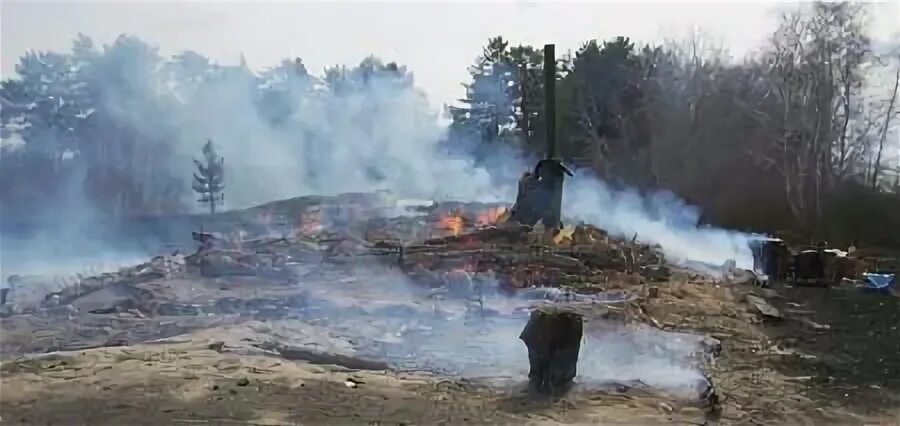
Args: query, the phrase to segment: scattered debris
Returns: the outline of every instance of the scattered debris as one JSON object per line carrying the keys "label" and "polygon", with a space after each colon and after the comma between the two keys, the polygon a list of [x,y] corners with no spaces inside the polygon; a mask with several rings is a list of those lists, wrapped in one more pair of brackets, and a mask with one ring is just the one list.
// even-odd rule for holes
{"label": "scattered debris", "polygon": [[896,274],[892,273],[863,273],[862,288],[868,291],[879,292],[889,292],[895,288],[900,288],[897,284]]}
{"label": "scattered debris", "polygon": [[346,368],[356,370],[368,370],[377,371],[390,369],[386,363],[362,359],[347,355],[321,351],[284,345],[274,342],[267,342],[253,345],[261,349],[277,352],[283,358],[287,360],[298,361],[305,361],[314,364],[324,364],[340,366]]}
{"label": "scattered debris", "polygon": [[778,319],[783,319],[784,317],[780,310],[779,310],[770,304],[764,299],[760,297],[748,293],[745,297],[748,302],[761,314],[766,317]]}
{"label": "scattered debris", "polygon": [[806,317],[799,317],[799,321],[804,324],[815,330],[830,330],[831,328],[828,324],[825,325],[817,323],[810,319]]}
{"label": "scattered debris", "polygon": [[713,358],[720,356],[722,352],[722,344],[720,340],[710,336],[705,336],[701,341],[701,345],[704,350],[704,353]]}

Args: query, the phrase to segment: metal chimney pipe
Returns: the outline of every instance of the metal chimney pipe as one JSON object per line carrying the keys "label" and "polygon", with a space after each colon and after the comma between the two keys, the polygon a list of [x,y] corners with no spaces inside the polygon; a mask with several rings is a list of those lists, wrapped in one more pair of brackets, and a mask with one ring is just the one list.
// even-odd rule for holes
{"label": "metal chimney pipe", "polygon": [[547,149],[545,155],[545,159],[556,159],[558,155],[556,141],[556,97],[555,93],[556,75],[555,44],[546,44],[544,47],[544,105]]}
{"label": "metal chimney pipe", "polygon": [[546,164],[554,169],[548,175],[549,204],[544,219],[544,225],[555,229],[561,225],[561,211],[564,170],[559,160],[557,143],[556,120],[556,68],[555,45],[547,43],[544,47],[544,108],[546,128],[546,140],[547,144],[546,159],[551,161]]}
{"label": "metal chimney pipe", "polygon": [[[559,229],[561,225],[561,214],[562,192],[565,175],[573,175],[570,171],[563,166],[559,158],[556,136],[556,69],[555,46],[547,43],[544,47],[544,121],[546,128],[546,141],[547,145],[544,159],[540,160],[534,168],[534,172],[525,174],[519,183],[519,189],[516,202],[513,208],[513,219],[524,224],[533,225],[540,221],[549,229]],[[525,106],[523,101],[523,111]]]}

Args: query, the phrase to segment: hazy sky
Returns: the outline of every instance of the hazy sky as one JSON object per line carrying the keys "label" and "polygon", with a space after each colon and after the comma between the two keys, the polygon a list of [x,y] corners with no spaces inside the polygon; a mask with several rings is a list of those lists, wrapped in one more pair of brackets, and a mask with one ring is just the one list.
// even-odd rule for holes
{"label": "hazy sky", "polygon": [[[502,35],[513,43],[533,44],[556,43],[558,52],[574,49],[586,39],[626,35],[641,41],[655,41],[662,37],[684,35],[694,25],[723,42],[735,56],[752,50],[774,30],[776,3],[769,1],[749,1],[564,2],[530,3],[520,1],[490,2],[461,1],[447,2],[423,1],[392,2],[220,1],[78,1],[0,0],[2,24],[2,75],[13,74],[18,57],[29,49],[67,50],[75,33],[86,33],[99,45],[108,43],[121,33],[130,33],[159,46],[164,55],[190,48],[225,64],[237,63],[242,52],[253,70],[275,65],[284,57],[301,57],[311,71],[320,72],[326,65],[355,63],[368,54],[405,64],[414,72],[417,83],[436,106],[460,97],[464,91],[459,84],[467,78],[466,68],[474,59],[489,36]],[[896,1],[878,5],[877,33],[886,35],[896,31],[900,16]]]}

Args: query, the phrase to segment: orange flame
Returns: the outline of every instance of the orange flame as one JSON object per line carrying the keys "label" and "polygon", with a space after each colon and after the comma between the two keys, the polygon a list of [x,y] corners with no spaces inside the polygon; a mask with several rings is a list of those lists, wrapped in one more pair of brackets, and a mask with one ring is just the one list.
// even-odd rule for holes
{"label": "orange flame", "polygon": [[438,228],[444,230],[449,231],[452,235],[457,236],[462,232],[464,225],[462,214],[458,211],[455,211],[443,216],[439,218],[438,223]]}
{"label": "orange flame", "polygon": [[476,219],[476,223],[481,226],[487,226],[496,224],[502,216],[507,212],[507,208],[502,206],[498,207],[491,208],[484,212],[478,215]]}

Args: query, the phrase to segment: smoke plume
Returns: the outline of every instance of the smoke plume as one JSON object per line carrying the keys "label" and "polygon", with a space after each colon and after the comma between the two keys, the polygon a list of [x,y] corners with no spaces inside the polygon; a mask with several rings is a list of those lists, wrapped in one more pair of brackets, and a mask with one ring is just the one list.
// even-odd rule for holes
{"label": "smoke plume", "polygon": [[[206,140],[212,140],[225,162],[225,209],[240,209],[270,201],[305,195],[390,190],[401,197],[482,201],[514,200],[518,174],[530,167],[522,155],[505,148],[476,162],[471,157],[457,154],[446,143],[447,129],[404,68],[369,58],[356,67],[330,69],[320,78],[309,74],[297,61],[255,73],[246,66],[223,67],[210,64],[200,55],[189,52],[165,62],[155,59],[155,50],[137,40],[125,37],[86,58],[73,54],[69,59],[89,89],[91,103],[75,99],[61,102],[86,102],[78,116],[93,132],[56,143],[68,147],[63,163],[78,171],[67,189],[49,198],[42,209],[57,215],[42,222],[43,233],[13,247],[21,256],[70,238],[62,245],[83,248],[85,239],[97,246],[119,239],[152,241],[149,251],[158,251],[166,242],[151,234],[159,228],[138,229],[131,235],[118,237],[102,226],[111,213],[91,204],[98,188],[79,187],[94,168],[122,170],[141,186],[144,198],[173,199],[197,212],[203,211],[188,188],[194,162]],[[611,190],[603,181],[579,175],[566,183],[564,216],[596,224],[614,233],[662,244],[663,250],[675,260],[694,260],[720,265],[730,258],[747,267],[749,256],[745,234],[696,225],[699,212],[670,193],[661,193],[642,198],[637,192]],[[111,146],[130,143],[129,150],[90,150],[110,134],[128,137],[111,140]],[[27,151],[39,141],[25,139],[25,144],[5,144]],[[42,173],[41,169],[21,168],[22,173]],[[4,164],[18,159],[6,152]],[[4,261],[5,271],[13,267],[11,262]],[[12,132],[5,139],[23,137]],[[24,216],[50,216],[28,213]]]}
{"label": "smoke plume", "polygon": [[737,267],[752,270],[753,266],[752,254],[749,245],[750,234],[713,227],[699,225],[700,213],[699,209],[686,203],[671,192],[661,191],[647,195],[643,195],[633,190],[615,190],[602,181],[591,176],[577,175],[568,181],[564,198],[564,214],[576,219],[590,223],[605,229],[612,234],[628,237],[637,236],[639,240],[660,244],[669,261],[676,263],[691,261],[703,263],[713,267],[720,267],[729,260],[734,260]]}

